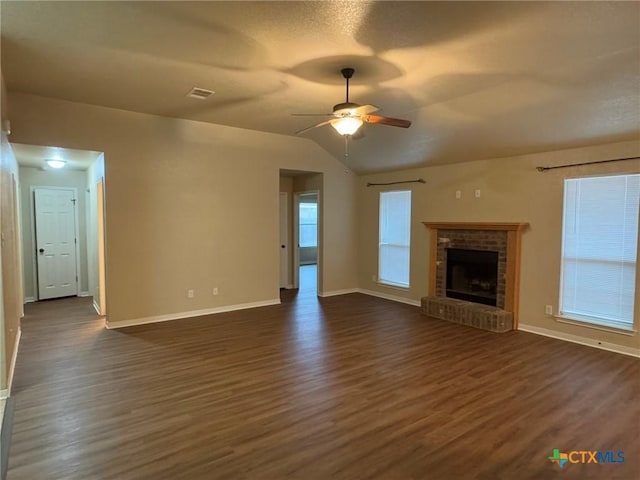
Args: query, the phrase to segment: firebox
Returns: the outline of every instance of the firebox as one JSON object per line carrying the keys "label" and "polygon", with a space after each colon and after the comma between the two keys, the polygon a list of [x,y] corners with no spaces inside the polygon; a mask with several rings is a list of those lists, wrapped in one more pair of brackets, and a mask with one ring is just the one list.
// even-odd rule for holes
{"label": "firebox", "polygon": [[494,251],[446,248],[446,296],[449,297],[493,306],[497,306],[498,252]]}

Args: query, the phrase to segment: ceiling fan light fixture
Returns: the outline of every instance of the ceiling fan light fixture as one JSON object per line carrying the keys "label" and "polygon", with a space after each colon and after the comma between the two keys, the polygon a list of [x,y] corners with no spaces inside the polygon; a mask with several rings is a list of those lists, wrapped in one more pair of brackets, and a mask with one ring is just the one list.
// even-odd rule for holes
{"label": "ceiling fan light fixture", "polygon": [[363,122],[360,118],[348,116],[346,116],[335,120],[331,121],[331,125],[339,134],[344,136],[348,135],[352,135],[356,133],[358,129],[362,126]]}
{"label": "ceiling fan light fixture", "polygon": [[66,164],[67,163],[63,160],[59,159],[47,159],[46,162],[48,166],[55,169],[59,169],[63,168]]}

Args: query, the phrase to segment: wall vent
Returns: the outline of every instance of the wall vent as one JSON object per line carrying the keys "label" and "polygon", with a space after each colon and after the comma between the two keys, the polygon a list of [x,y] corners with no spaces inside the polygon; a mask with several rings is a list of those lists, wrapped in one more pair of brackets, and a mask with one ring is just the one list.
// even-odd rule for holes
{"label": "wall vent", "polygon": [[188,92],[186,96],[191,98],[200,99],[205,99],[214,94],[215,92],[208,90],[196,87],[193,88]]}

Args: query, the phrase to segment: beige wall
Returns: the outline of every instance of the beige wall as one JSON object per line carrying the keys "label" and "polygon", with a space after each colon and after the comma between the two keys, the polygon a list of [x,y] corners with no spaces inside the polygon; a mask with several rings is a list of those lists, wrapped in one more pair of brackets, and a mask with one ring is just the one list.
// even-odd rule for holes
{"label": "beige wall", "polygon": [[31,187],[64,187],[75,188],[77,193],[77,206],[79,254],[80,274],[79,293],[84,295],[88,294],[87,245],[87,172],[78,170],[43,170],[35,167],[19,167],[21,194],[22,241],[24,256],[24,294],[26,299],[37,300],[37,279],[35,272],[35,251],[33,226],[35,221],[33,215],[34,209]]}
{"label": "beige wall", "polygon": [[[594,147],[566,150],[518,157],[481,161],[363,176],[358,179],[359,269],[359,284],[361,288],[416,300],[427,294],[429,261],[429,231],[420,223],[426,221],[513,222],[530,222],[530,227],[523,235],[520,301],[520,323],[571,335],[575,335],[632,348],[640,347],[639,337],[616,334],[557,322],[543,313],[546,304],[552,305],[556,312],[558,307],[563,194],[563,179],[574,176],[615,173],[640,173],[640,160],[636,160],[549,171],[542,173],[536,171],[535,167],[585,162],[640,155],[640,142],[625,142]],[[412,189],[412,216],[410,289],[405,290],[377,285],[371,278],[377,274],[378,206],[380,190]],[[423,177],[427,184],[410,184],[393,187],[366,187],[366,182],[385,182],[417,179]],[[458,200],[454,197],[456,189],[462,191],[462,198]],[[477,189],[481,189],[481,197],[476,199],[473,192]],[[640,301],[636,305],[636,325],[638,321]]]}
{"label": "beige wall", "polygon": [[[5,333],[4,304],[3,300],[4,294],[2,279],[2,275],[0,273],[0,393],[0,397],[5,397],[7,388],[7,378],[8,368],[6,360]],[[0,72],[0,123],[4,122],[8,115],[6,106],[7,104],[7,94],[4,79]],[[1,141],[0,152],[0,179],[6,163],[5,156],[5,145],[10,148],[4,132],[0,132]],[[1,240],[0,243],[0,272],[4,270],[2,263],[2,256],[3,254]],[[0,205],[0,216],[2,209],[2,205]]]}
{"label": "beige wall", "polygon": [[2,240],[0,244],[0,265],[1,269],[0,282],[0,325],[2,333],[0,353],[4,354],[0,362],[0,390],[3,396],[7,393],[10,382],[9,374],[20,325],[20,319],[23,315],[23,296],[19,225],[18,218],[18,198],[17,193],[19,177],[17,163],[10,145],[7,140],[6,134],[2,131],[0,150],[0,228]]}
{"label": "beige wall", "polygon": [[[23,296],[22,281],[22,258],[20,244],[19,215],[18,216],[19,201],[17,193],[19,178],[18,165],[8,140],[7,133],[3,130],[0,134],[0,228],[1,232],[0,253],[0,397],[8,394],[11,380],[9,376],[16,343],[20,327],[20,320],[24,314],[22,300]],[[0,71],[0,121],[4,129],[5,121],[9,119],[6,87],[2,73]]]}
{"label": "beige wall", "polygon": [[104,156],[102,153],[85,172],[88,192],[88,198],[86,210],[86,223],[87,227],[86,232],[87,256],[87,275],[88,279],[87,284],[89,295],[93,297],[94,303],[97,309],[102,313],[102,299],[100,298],[99,277],[98,228],[98,216],[104,213],[98,210],[98,190],[97,185],[104,180]]}
{"label": "beige wall", "polygon": [[[339,162],[309,140],[190,121],[154,116],[9,92],[9,103],[13,113],[13,142],[103,151],[105,155],[106,193],[107,310],[110,323],[134,319],[279,299],[279,169],[323,171],[326,194],[323,268],[325,289],[332,290],[355,288],[357,283],[355,252],[355,180]],[[187,299],[187,289],[195,289],[195,298]],[[219,287],[219,295],[212,296],[212,287]]]}

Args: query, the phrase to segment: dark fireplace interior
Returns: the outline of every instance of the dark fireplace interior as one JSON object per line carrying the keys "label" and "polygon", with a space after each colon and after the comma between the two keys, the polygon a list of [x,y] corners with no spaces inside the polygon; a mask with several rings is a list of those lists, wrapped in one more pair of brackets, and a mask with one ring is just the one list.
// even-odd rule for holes
{"label": "dark fireplace interior", "polygon": [[448,248],[446,252],[446,296],[449,297],[493,306],[497,305],[498,251],[475,250]]}

